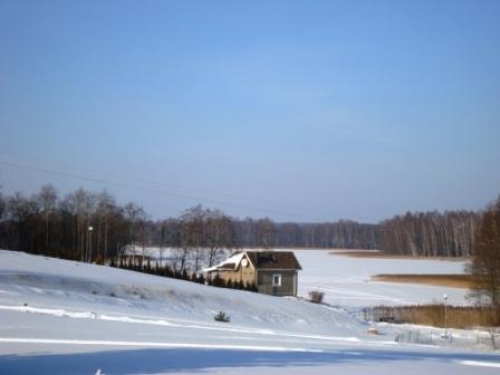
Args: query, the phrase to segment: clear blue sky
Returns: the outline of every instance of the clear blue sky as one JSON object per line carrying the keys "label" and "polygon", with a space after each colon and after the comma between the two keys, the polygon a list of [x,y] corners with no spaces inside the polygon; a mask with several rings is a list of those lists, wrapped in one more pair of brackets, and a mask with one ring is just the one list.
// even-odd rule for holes
{"label": "clear blue sky", "polygon": [[480,209],[500,195],[500,1],[457,0],[336,1],[332,0],[172,1],[46,1],[0,0],[0,184],[5,195],[20,191],[27,195],[37,192],[43,184],[52,183],[61,196],[79,187],[98,192],[106,188],[122,204],[132,201],[142,206],[154,219],[177,215],[183,210],[200,203],[238,217],[270,217],[278,221],[333,221],[343,218],[373,223],[412,210]]}

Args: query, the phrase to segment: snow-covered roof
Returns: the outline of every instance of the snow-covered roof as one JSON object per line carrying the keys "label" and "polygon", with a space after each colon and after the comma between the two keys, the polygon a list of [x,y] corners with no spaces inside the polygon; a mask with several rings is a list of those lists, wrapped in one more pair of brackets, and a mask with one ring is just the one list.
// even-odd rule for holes
{"label": "snow-covered roof", "polygon": [[227,259],[216,265],[208,268],[202,269],[203,274],[204,273],[213,272],[222,269],[236,270],[241,261],[245,256],[245,252],[236,252]]}

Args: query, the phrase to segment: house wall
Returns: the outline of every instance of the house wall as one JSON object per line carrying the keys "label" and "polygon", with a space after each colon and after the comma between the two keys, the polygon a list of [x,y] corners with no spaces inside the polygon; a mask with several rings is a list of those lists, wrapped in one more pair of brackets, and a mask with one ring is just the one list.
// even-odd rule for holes
{"label": "house wall", "polygon": [[[259,270],[257,280],[257,287],[260,293],[262,293],[277,296],[297,296],[297,282],[298,278],[297,275],[297,271],[291,270],[284,270],[278,271],[274,270]],[[281,274],[281,286],[273,286],[273,275]]]}
{"label": "house wall", "polygon": [[251,267],[244,267],[246,268],[241,268],[241,278],[244,284],[254,284],[256,283],[255,278],[255,270]]}
{"label": "house wall", "polygon": [[232,281],[233,283],[241,281],[246,285],[255,283],[255,271],[252,267],[240,268],[236,271],[230,270],[226,270],[219,273],[219,275],[225,282]]}

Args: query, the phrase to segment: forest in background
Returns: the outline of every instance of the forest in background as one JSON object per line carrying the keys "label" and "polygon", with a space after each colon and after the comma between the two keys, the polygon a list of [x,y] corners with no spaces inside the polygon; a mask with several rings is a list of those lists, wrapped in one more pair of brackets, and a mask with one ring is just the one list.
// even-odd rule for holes
{"label": "forest in background", "polygon": [[410,255],[417,257],[471,257],[474,241],[474,233],[481,217],[481,212],[465,211],[450,211],[443,213],[435,211],[423,213],[409,213],[386,220],[379,224],[380,234],[379,249],[390,254]]}
{"label": "forest in background", "polygon": [[119,204],[109,192],[89,192],[81,188],[61,198],[52,185],[44,185],[37,194],[27,197],[19,192],[9,196],[0,195],[0,248],[91,262],[115,257],[127,244],[134,243],[140,247],[151,246],[175,248],[183,250],[206,249],[211,265],[222,251],[244,248],[278,248],[353,249],[362,250],[376,249],[393,254],[439,257],[470,257],[474,239],[474,232],[481,216],[480,212],[462,211],[409,213],[374,224],[359,223],[348,220],[320,223],[277,223],[268,218],[233,218],[218,210],[207,209],[200,205],[187,209],[178,217],[161,220],[152,220],[142,207],[134,203]]}

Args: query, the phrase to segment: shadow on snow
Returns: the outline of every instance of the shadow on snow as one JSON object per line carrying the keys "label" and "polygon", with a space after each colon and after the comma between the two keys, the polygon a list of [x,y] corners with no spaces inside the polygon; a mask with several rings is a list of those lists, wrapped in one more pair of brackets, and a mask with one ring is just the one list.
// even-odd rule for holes
{"label": "shadow on snow", "polygon": [[362,350],[342,350],[317,353],[311,352],[280,352],[202,349],[141,349],[139,350],[103,351],[88,353],[62,354],[12,355],[0,356],[0,374],[24,374],[35,373],[41,375],[63,374],[70,375],[94,375],[99,368],[107,375],[120,374],[124,375],[165,373],[191,370],[201,372],[205,369],[214,368],[243,367],[256,367],[309,366],[332,365],[344,363],[373,364],[382,363],[389,364],[401,361],[428,361],[444,363],[449,363],[459,361],[482,361],[500,363],[500,356],[487,354],[439,353],[404,351]]}

